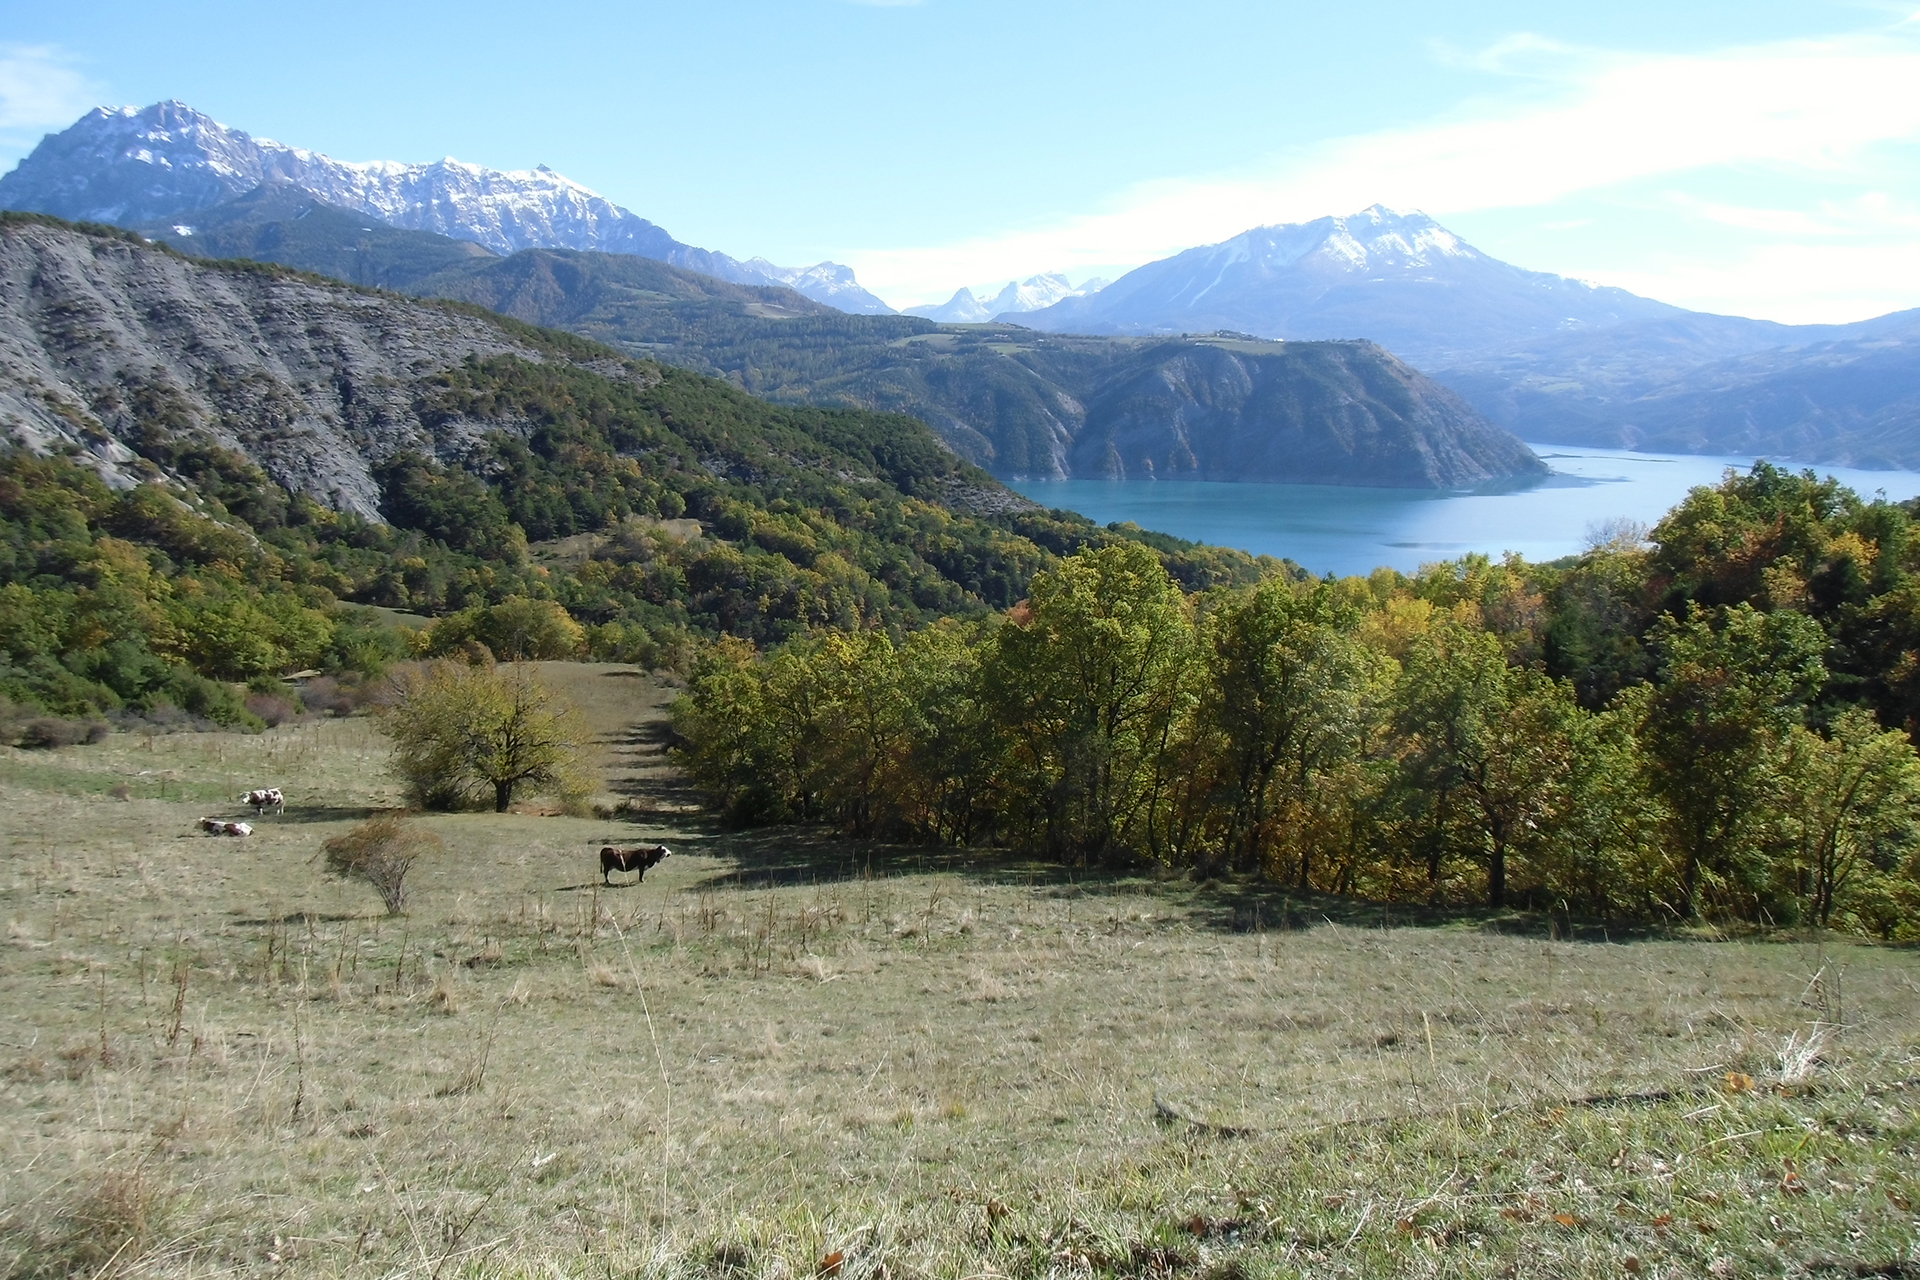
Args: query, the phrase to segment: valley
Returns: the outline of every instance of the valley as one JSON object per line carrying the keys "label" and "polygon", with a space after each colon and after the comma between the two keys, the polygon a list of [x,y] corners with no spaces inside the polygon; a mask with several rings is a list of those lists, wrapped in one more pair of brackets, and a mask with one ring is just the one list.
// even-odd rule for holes
{"label": "valley", "polygon": [[[526,1280],[1160,1280],[1912,1276],[1920,1262],[1920,468],[1920,400],[1920,312],[1808,327],[1702,313],[1496,259],[1426,214],[1361,201],[1421,189],[1459,211],[1739,130],[1740,93],[1660,97],[1637,64],[1555,20],[1487,47],[1472,10],[1349,13],[1242,5],[1214,15],[1071,6],[611,6],[588,13],[203,10],[85,18],[84,51],[36,34],[77,20],[43,6],[0,49],[0,236],[0,1280]],[[1565,145],[1578,117],[1473,140],[1482,101],[1403,132],[1387,84],[1520,84],[1531,108],[1619,76],[1634,96],[1586,114],[1605,136],[1659,118],[1634,146]],[[249,134],[179,101],[95,109],[114,40],[143,52],[118,64],[335,153]],[[1829,169],[1856,159],[1842,74],[1776,76],[1837,107],[1800,121]],[[551,159],[707,243],[754,241],[794,267],[699,247],[538,159]],[[1608,217],[1766,218],[1639,191]],[[1875,191],[1821,213],[1856,228],[1906,208]],[[1714,98],[1706,131],[1668,107]]]}

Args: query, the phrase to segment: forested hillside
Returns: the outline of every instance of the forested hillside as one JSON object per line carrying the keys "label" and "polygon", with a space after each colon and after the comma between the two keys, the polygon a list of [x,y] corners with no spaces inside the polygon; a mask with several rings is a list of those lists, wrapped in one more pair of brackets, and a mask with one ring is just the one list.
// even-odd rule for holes
{"label": "forested hillside", "polygon": [[906,637],[832,630],[759,654],[740,644],[711,651],[678,718],[692,768],[739,822],[832,821],[858,832],[954,843],[998,843],[1071,863],[1145,860],[1206,875],[1253,872],[1304,891],[1429,903],[1476,902],[1652,921],[1711,915],[1766,922],[1808,921],[1888,937],[1920,936],[1920,765],[1909,739],[1920,721],[1920,546],[1911,535],[1912,506],[1863,501],[1835,483],[1762,465],[1692,495],[1644,540],[1632,529],[1579,557],[1543,566],[1473,557],[1403,574],[1184,590],[1140,547],[1090,549],[1036,575],[1029,600],[993,619],[947,624]]}
{"label": "forested hillside", "polygon": [[[427,649],[481,642],[504,657],[595,655],[655,664],[721,633],[766,643],[826,625],[906,631],[945,616],[979,616],[1015,602],[1040,566],[1083,545],[1149,535],[1098,530],[1082,518],[1040,511],[946,451],[922,424],[903,417],[767,405],[721,382],[468,309],[376,295],[274,268],[197,264],[127,236],[17,216],[0,220],[0,404],[13,443],[1,454],[0,695],[27,706],[68,715],[167,708],[234,723],[247,719],[234,685],[278,689],[278,675],[303,667],[371,673],[408,646],[357,603],[437,618]],[[1155,538],[1156,553],[1194,587],[1278,571],[1242,554]]]}

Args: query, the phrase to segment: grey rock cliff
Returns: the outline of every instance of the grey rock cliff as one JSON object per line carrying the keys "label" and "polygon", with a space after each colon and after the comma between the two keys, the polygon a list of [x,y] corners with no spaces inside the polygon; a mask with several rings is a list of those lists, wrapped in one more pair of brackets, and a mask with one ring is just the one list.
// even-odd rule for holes
{"label": "grey rock cliff", "polygon": [[131,241],[106,239],[35,221],[0,222],[0,430],[38,450],[73,445],[89,453],[112,484],[132,485],[143,473],[127,442],[135,428],[135,409],[181,436],[203,438],[252,456],[280,483],[340,508],[378,519],[379,490],[370,470],[378,461],[406,448],[452,458],[473,445],[483,425],[423,412],[427,380],[473,356],[515,355],[534,361],[551,358],[479,315],[264,270],[211,266]]}

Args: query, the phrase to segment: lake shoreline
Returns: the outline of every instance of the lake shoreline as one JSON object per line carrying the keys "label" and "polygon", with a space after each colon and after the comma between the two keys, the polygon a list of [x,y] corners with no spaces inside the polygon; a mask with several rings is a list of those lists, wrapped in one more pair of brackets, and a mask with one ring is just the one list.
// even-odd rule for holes
{"label": "lake shoreline", "polygon": [[[1043,505],[1076,511],[1100,523],[1129,522],[1178,537],[1294,560],[1313,573],[1364,574],[1381,565],[1412,573],[1422,564],[1477,552],[1497,557],[1510,550],[1537,562],[1581,552],[1593,532],[1608,521],[1631,520],[1652,525],[1696,486],[1717,484],[1728,468],[1748,469],[1754,458],[1656,453],[1529,443],[1553,472],[1529,486],[1447,491],[1269,484],[1249,481],[1129,480],[1011,481],[1008,487]],[[1896,501],[1920,495],[1920,472],[1867,470],[1773,459],[1780,466],[1834,476],[1869,500],[1881,492]]]}

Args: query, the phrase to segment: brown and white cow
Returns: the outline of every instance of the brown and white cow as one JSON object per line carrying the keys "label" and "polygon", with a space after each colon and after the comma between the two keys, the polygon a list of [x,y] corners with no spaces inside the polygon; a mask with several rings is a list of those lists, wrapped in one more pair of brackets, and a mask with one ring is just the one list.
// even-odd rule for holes
{"label": "brown and white cow", "polygon": [[647,870],[655,866],[672,853],[665,844],[630,848],[604,846],[600,851],[600,862],[604,884],[611,884],[610,875],[614,872],[635,872],[637,877],[634,885],[641,883]]}
{"label": "brown and white cow", "polygon": [[285,799],[283,791],[278,787],[251,789],[241,797],[241,802],[253,807],[257,817],[270,808],[279,813],[284,813]]}
{"label": "brown and white cow", "polygon": [[203,817],[198,822],[199,827],[208,834],[238,837],[246,837],[252,834],[252,826],[244,821],[234,821],[215,818]]}

